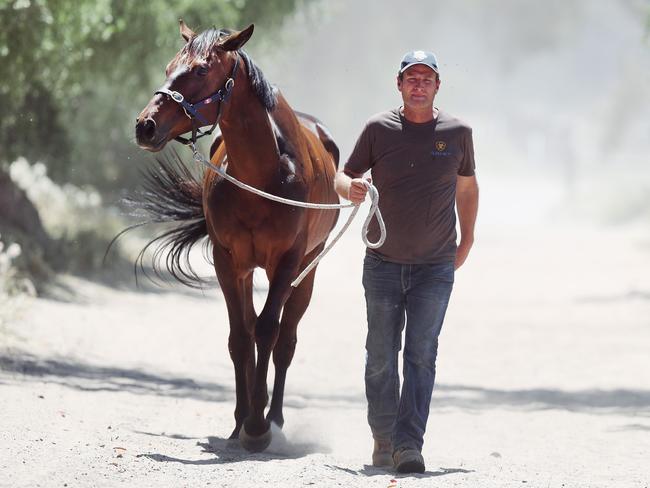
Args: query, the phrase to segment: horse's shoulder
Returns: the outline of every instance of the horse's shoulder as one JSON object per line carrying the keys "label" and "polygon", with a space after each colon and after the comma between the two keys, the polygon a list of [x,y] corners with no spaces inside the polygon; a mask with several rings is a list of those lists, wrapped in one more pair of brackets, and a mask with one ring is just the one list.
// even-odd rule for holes
{"label": "horse's shoulder", "polygon": [[314,134],[323,144],[328,151],[333,155],[338,166],[339,150],[329,130],[321,120],[310,114],[303,112],[293,110],[284,97],[278,93],[278,101],[276,107],[273,112],[272,116],[280,126],[286,126],[294,116],[297,120],[304,134],[305,129]]}
{"label": "horse's shoulder", "polygon": [[332,156],[336,167],[338,168],[340,155],[340,151],[329,130],[320,120],[312,115],[305,113],[296,111],[295,113],[302,127],[308,130],[317,136],[327,152],[329,152]]}

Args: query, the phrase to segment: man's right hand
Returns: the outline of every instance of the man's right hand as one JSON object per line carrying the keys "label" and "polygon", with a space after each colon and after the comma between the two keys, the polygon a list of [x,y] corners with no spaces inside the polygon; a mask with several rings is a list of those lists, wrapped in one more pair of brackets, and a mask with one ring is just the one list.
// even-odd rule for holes
{"label": "man's right hand", "polygon": [[366,181],[362,178],[352,178],[350,184],[348,198],[353,204],[358,205],[364,202],[366,197],[367,192]]}

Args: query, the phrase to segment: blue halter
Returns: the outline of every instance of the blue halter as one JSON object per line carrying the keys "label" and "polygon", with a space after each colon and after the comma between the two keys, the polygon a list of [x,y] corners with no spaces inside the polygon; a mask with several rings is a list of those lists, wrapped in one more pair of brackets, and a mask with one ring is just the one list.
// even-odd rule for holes
{"label": "blue halter", "polygon": [[[181,93],[165,88],[158,89],[154,94],[162,94],[167,96],[182,107],[185,113],[192,120],[192,135],[191,139],[179,136],[174,139],[184,144],[195,143],[200,138],[211,134],[219,123],[222,115],[223,104],[228,100],[234,87],[239,60],[239,56],[236,56],[231,76],[225,81],[224,86],[211,95],[198,102],[194,103],[189,103]],[[216,102],[220,102],[218,113],[214,123],[208,131],[203,131],[199,128],[210,124],[198,111],[205,106]],[[197,126],[197,120],[201,125]]]}

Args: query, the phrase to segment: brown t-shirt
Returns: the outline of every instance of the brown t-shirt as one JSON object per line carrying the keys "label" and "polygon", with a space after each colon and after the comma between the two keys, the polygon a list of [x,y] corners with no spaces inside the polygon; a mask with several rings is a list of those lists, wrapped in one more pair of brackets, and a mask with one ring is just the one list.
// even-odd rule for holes
{"label": "brown t-shirt", "polygon": [[[387,236],[385,243],[378,249],[368,251],[388,261],[405,264],[442,263],[455,260],[456,236],[455,196],[457,175],[473,176],[475,166],[471,127],[443,111],[439,111],[436,120],[425,123],[411,123],[401,115],[398,108],[372,116],[367,122],[344,168],[349,176],[360,175],[371,169],[372,179],[380,194],[379,207],[386,224]],[[374,218],[368,230],[368,237],[373,243],[379,238],[379,226]]]}

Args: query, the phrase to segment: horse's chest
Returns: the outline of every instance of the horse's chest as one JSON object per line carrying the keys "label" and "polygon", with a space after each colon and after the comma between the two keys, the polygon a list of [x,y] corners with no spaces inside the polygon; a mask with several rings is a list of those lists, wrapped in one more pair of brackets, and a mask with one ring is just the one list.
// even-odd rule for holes
{"label": "horse's chest", "polygon": [[208,211],[213,233],[211,237],[215,243],[227,249],[240,261],[248,262],[257,266],[263,266],[267,258],[289,248],[295,239],[296,231],[299,225],[301,211],[294,207],[289,207],[259,199],[248,201],[219,199]]}

